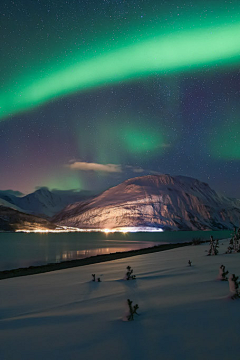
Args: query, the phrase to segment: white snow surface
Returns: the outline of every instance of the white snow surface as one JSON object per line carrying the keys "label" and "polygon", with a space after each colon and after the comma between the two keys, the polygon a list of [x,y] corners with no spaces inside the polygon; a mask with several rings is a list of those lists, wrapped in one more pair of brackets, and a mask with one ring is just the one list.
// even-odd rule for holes
{"label": "white snow surface", "polygon": [[[59,271],[5,280],[0,282],[1,299],[0,304],[0,360],[55,360],[95,359],[102,360],[134,359],[141,360],[157,359],[170,360],[193,360],[211,359],[226,360],[239,358],[240,310],[240,300],[231,300],[228,282],[218,281],[219,265],[224,264],[229,273],[240,274],[240,254],[224,254],[229,241],[221,241],[218,256],[206,256],[209,245],[190,246],[177,249]],[[139,305],[138,316],[131,322],[123,321],[126,315],[128,298]],[[129,281],[123,280],[128,264],[132,267],[137,279]],[[92,282],[92,273],[101,278],[102,282]],[[188,266],[188,260],[192,260],[192,267]]]}

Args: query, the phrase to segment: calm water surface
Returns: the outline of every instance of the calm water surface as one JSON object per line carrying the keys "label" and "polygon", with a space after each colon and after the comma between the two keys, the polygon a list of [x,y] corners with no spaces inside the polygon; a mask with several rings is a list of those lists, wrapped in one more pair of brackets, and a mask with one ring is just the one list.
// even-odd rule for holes
{"label": "calm water surface", "polygon": [[108,234],[102,233],[51,233],[47,234],[21,233],[0,233],[0,271],[22,267],[27,267],[33,265],[37,265],[68,260],[85,258],[91,256],[131,250],[149,247],[160,244],[167,243],[174,243],[190,241],[194,238],[209,239],[211,235],[219,239],[230,237],[231,231],[218,231],[206,232],[200,231],[192,232],[180,232],[146,233],[129,233],[125,234],[119,233]]}

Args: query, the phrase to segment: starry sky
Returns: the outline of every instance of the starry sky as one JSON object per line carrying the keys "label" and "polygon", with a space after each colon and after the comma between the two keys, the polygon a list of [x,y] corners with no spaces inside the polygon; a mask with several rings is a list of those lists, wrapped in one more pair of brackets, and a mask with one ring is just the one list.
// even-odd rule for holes
{"label": "starry sky", "polygon": [[50,189],[102,191],[132,177],[162,173],[190,176],[206,182],[216,190],[228,196],[240,198],[239,174],[240,158],[240,39],[240,1],[228,1],[96,0],[2,0],[0,10],[0,34],[1,38],[0,71],[0,189],[18,190],[26,194],[41,186],[46,186]]}

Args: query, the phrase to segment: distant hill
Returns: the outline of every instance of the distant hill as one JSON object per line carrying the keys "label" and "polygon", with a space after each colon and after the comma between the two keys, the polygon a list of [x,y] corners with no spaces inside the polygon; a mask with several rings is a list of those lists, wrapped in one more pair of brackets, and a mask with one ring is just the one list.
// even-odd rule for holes
{"label": "distant hill", "polygon": [[20,211],[27,213],[49,218],[60,211],[64,208],[69,204],[88,199],[93,196],[91,192],[87,191],[79,191],[79,192],[68,190],[70,191],[53,190],[51,191],[44,187],[39,189],[32,193],[25,196],[17,196],[11,191],[0,191],[0,205],[1,205]]}
{"label": "distant hill", "polygon": [[82,228],[109,228],[107,229],[126,227],[156,227],[165,230],[214,230],[231,229],[235,226],[239,226],[240,214],[240,200],[227,198],[217,193],[205,183],[193,178],[181,176],[159,175],[151,175],[130,179],[104,192],[100,195],[90,200],[79,202],[68,206],[58,214],[53,217],[53,221],[61,225],[72,226]]}
{"label": "distant hill", "polygon": [[23,230],[21,229],[27,230],[45,229],[44,230],[56,229],[56,225],[55,225],[47,220],[39,217],[24,213],[18,211],[11,208],[6,207],[0,205],[0,230],[3,231],[10,231]]}

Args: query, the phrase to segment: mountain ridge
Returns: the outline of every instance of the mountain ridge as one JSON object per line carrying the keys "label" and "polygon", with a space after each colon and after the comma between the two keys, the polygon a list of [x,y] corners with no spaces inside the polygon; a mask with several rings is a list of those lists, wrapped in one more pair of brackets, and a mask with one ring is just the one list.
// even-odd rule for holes
{"label": "mountain ridge", "polygon": [[231,199],[219,194],[214,190],[210,188],[208,184],[190,177],[180,176],[167,175],[150,175],[129,179],[118,185],[107,190],[98,196],[88,201],[80,202],[67,206],[63,211],[53,217],[53,221],[60,225],[71,226],[83,228],[102,229],[107,228],[109,229],[133,226],[134,227],[156,227],[165,230],[212,230],[229,229],[239,225],[240,211],[240,200],[236,199]]}
{"label": "mountain ridge", "polygon": [[47,187],[41,187],[34,192],[23,196],[17,196],[7,191],[0,191],[0,205],[8,207],[24,213],[40,216],[46,218],[50,218],[71,203],[82,200],[92,197],[92,193],[87,191],[68,191],[54,190],[50,191]]}

